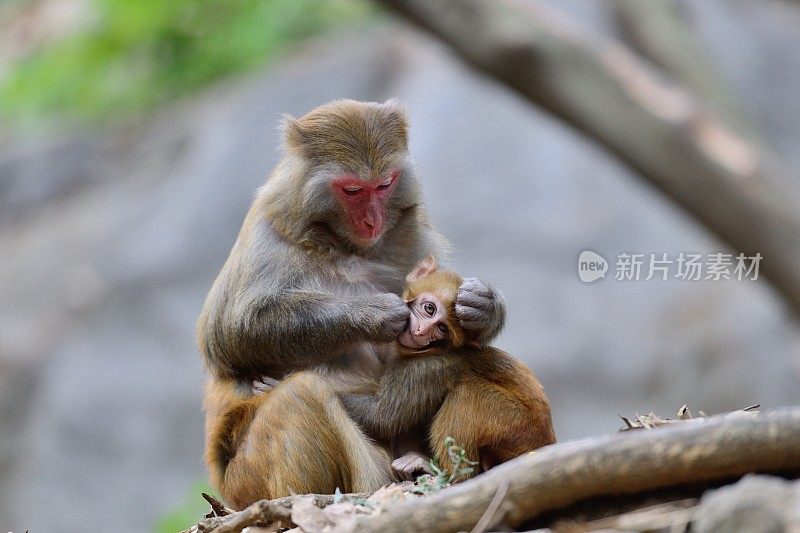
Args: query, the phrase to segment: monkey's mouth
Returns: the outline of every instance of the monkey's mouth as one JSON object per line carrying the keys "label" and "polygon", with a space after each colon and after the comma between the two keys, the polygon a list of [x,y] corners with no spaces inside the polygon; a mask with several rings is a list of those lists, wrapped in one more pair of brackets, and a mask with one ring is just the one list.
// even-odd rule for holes
{"label": "monkey's mouth", "polygon": [[398,342],[404,347],[413,350],[419,350],[427,348],[429,345],[429,343],[419,343],[414,335],[412,335],[408,326],[407,326],[406,330],[401,333],[398,338]]}
{"label": "monkey's mouth", "polygon": [[431,343],[430,341],[418,340],[418,337],[412,334],[412,328],[416,327],[414,316],[414,305],[416,298],[406,302],[407,305],[410,311],[409,316],[406,322],[405,328],[402,333],[398,336],[397,341],[401,346],[409,350],[418,351],[424,350],[430,347]]}

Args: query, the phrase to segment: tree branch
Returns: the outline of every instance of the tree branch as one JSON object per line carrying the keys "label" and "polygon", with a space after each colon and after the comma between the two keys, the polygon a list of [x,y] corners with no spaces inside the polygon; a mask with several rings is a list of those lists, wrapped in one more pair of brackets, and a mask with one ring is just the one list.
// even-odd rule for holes
{"label": "tree branch", "polygon": [[686,7],[675,0],[652,0],[646,3],[628,0],[613,0],[610,4],[610,9],[622,40],[640,55],[649,60],[671,77],[683,83],[691,92],[725,118],[727,123],[748,139],[753,140],[757,138],[750,123],[743,115],[741,103],[736,101],[731,92],[718,75],[705,50],[701,47],[689,21]]}
{"label": "tree branch", "polygon": [[749,413],[731,414],[691,420],[653,430],[627,432],[570,443],[552,445],[499,466],[473,479],[430,496],[389,506],[378,513],[358,517],[353,530],[361,532],[411,532],[427,530],[442,532],[468,530],[478,523],[497,495],[505,489],[504,501],[500,506],[505,522],[511,526],[519,526],[546,511],[562,507],[590,497],[615,494],[629,494],[657,488],[735,477],[752,472],[800,472],[800,406],[756,414]]}
{"label": "tree branch", "polygon": [[761,271],[800,314],[800,192],[770,155],[718,121],[687,91],[671,83],[623,45],[595,38],[556,11],[537,3],[526,3],[524,10],[508,2],[475,0],[378,0],[386,6],[440,38],[462,59],[598,142],[652,184],[659,188],[735,249],[748,255],[763,254]]}

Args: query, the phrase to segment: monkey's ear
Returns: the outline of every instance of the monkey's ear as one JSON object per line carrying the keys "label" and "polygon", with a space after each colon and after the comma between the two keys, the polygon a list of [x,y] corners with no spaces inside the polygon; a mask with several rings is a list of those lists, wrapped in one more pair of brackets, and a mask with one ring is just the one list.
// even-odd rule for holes
{"label": "monkey's ear", "polygon": [[406,282],[411,282],[424,277],[435,271],[437,267],[436,261],[433,255],[429,255],[417,264],[411,272],[406,277]]}
{"label": "monkey's ear", "polygon": [[298,119],[290,115],[282,115],[281,128],[283,134],[286,148],[291,149],[299,149],[304,143],[306,135],[304,130]]}

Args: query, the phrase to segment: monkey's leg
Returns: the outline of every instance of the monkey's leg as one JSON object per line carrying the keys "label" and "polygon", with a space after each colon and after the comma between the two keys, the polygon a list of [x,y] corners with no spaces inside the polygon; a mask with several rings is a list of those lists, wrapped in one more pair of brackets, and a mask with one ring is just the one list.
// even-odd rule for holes
{"label": "monkey's leg", "polygon": [[[444,402],[434,418],[429,431],[430,446],[433,451],[433,456],[443,470],[451,473],[452,467],[448,452],[448,447],[445,442],[448,437],[452,437],[457,445],[465,449],[468,460],[479,461],[480,431],[479,425],[487,422],[484,417],[478,417],[480,411],[476,410],[475,388],[463,383],[451,391],[446,397]],[[463,478],[472,477],[468,475]]]}
{"label": "monkey's leg", "polygon": [[539,413],[536,408],[521,401],[514,395],[502,387],[481,379],[472,379],[464,382],[450,393],[434,419],[430,432],[430,444],[439,463],[449,472],[451,465],[445,440],[447,436],[452,437],[457,445],[463,447],[469,459],[478,462],[476,473],[485,470],[544,445],[553,442],[552,429],[549,420],[549,407],[546,413]]}
{"label": "monkey's leg", "polygon": [[297,493],[332,493],[338,488],[343,492],[362,492],[375,490],[392,479],[388,453],[370,441],[360,429],[347,415],[332,388],[323,378],[311,371],[304,371],[291,376],[272,389],[259,396],[263,400],[255,413],[248,432],[227,467],[221,489],[222,496],[235,508],[241,508],[259,499],[271,499]]}

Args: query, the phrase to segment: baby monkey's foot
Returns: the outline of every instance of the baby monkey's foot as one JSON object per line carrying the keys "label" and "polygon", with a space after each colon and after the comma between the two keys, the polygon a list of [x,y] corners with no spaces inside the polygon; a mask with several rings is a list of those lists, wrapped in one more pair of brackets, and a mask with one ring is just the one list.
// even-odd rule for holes
{"label": "baby monkey's foot", "polygon": [[422,454],[417,452],[409,452],[404,455],[394,460],[391,465],[393,471],[398,478],[402,480],[409,480],[414,481],[418,476],[426,473],[433,474],[428,458]]}
{"label": "baby monkey's foot", "polygon": [[252,393],[258,395],[270,390],[276,386],[280,383],[280,381],[266,376],[261,376],[260,378],[253,381],[252,384]]}

